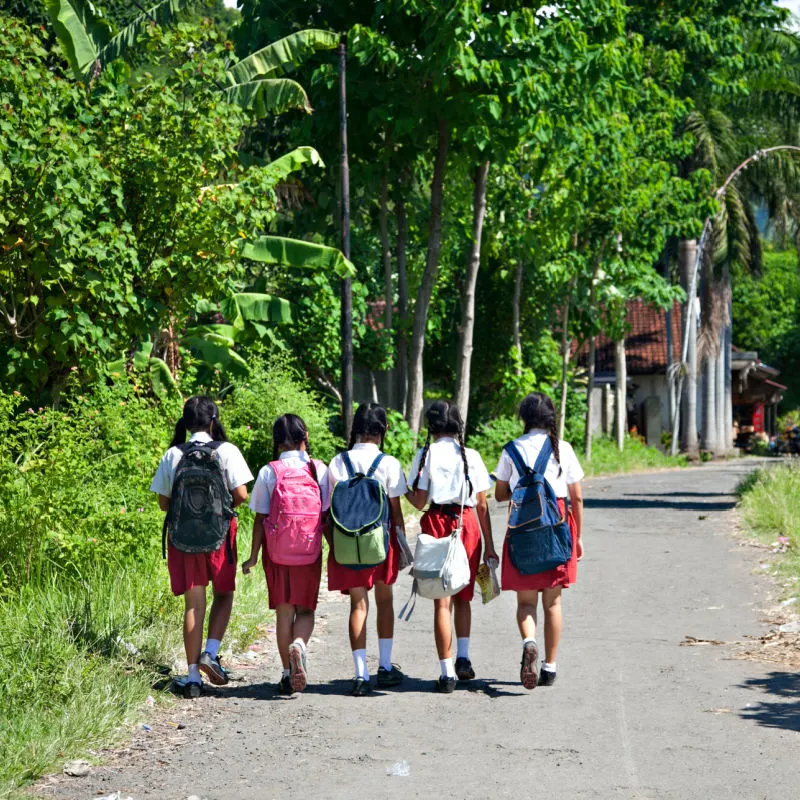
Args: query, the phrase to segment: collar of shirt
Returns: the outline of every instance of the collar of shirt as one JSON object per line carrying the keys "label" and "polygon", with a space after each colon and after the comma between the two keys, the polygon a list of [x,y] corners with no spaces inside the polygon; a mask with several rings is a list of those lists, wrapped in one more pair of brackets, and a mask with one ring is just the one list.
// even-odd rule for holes
{"label": "collar of shirt", "polygon": [[209,442],[213,440],[210,434],[204,431],[199,431],[192,434],[189,441]]}
{"label": "collar of shirt", "polygon": [[377,444],[369,442],[371,443],[357,443],[353,446],[352,450],[372,450],[376,451],[379,450],[379,446]]}
{"label": "collar of shirt", "polygon": [[303,461],[306,462],[310,461],[307,451],[301,450],[291,450],[282,452],[279,456],[280,460],[286,460],[292,458],[298,458]]}
{"label": "collar of shirt", "polygon": [[452,444],[457,444],[456,439],[452,436],[440,436],[436,441],[436,443],[447,442],[454,443]]}
{"label": "collar of shirt", "polygon": [[520,438],[524,439],[533,437],[533,436],[542,434],[544,435],[548,435],[546,430],[541,428],[534,428],[524,434]]}

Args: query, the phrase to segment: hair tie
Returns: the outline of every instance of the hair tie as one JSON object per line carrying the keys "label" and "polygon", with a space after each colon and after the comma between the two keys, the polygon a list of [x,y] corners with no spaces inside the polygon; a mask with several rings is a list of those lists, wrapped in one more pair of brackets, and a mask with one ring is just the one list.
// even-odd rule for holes
{"label": "hair tie", "polygon": [[217,420],[217,416],[216,414],[212,414],[211,419],[211,421],[213,421]]}

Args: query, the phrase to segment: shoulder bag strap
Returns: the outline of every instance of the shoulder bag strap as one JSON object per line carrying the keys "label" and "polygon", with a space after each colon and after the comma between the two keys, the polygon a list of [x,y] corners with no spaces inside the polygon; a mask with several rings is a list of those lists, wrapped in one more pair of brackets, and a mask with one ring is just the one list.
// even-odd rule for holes
{"label": "shoulder bag strap", "polygon": [[512,461],[517,471],[520,478],[531,470],[530,469],[523,459],[521,454],[514,441],[512,441],[505,445],[504,449],[508,454]]}
{"label": "shoulder bag strap", "polygon": [[348,451],[344,451],[342,454],[342,458],[349,478],[351,479],[355,477],[355,471]]}
{"label": "shoulder bag strap", "polygon": [[542,447],[534,465],[534,471],[540,474],[544,475],[551,455],[553,451],[549,437],[546,437]]}
{"label": "shoulder bag strap", "polygon": [[374,475],[385,455],[384,453],[380,452],[371,465],[369,469],[366,474],[366,477],[372,478]]}

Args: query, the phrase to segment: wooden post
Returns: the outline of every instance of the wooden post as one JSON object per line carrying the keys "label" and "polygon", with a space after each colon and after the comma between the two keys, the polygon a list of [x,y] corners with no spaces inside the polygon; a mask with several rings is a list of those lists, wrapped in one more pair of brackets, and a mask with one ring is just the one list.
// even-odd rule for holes
{"label": "wooden post", "polygon": [[[352,287],[350,278],[341,280],[341,355],[342,413],[345,439],[349,436],[353,413],[353,352],[352,329]],[[344,36],[339,45],[340,134],[341,138],[340,172],[341,190],[341,250],[346,258],[350,259],[350,208],[349,167],[347,141],[346,78],[346,41]]]}

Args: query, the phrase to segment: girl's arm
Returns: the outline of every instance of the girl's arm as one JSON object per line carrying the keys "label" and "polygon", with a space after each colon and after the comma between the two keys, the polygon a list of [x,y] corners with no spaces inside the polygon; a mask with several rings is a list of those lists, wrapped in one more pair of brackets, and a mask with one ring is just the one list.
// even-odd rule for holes
{"label": "girl's arm", "polygon": [[582,489],[580,481],[568,485],[568,489],[573,515],[576,524],[577,558],[580,560],[583,556],[582,528],[583,524],[583,506]]}
{"label": "girl's arm", "polygon": [[476,510],[483,536],[484,544],[484,563],[492,558],[497,559],[497,555],[494,546],[490,514],[489,512],[486,492],[479,492],[476,496]]}
{"label": "girl's arm", "polygon": [[257,564],[259,554],[262,544],[264,530],[263,526],[263,522],[266,517],[266,515],[256,513],[253,525],[251,549],[250,557],[242,565],[242,573],[247,574]]}
{"label": "girl's arm", "polygon": [[[406,494],[406,498],[412,505],[414,507],[419,510],[423,510],[427,504],[428,498],[428,490],[419,489],[415,490],[409,489]],[[399,506],[399,497],[398,500],[398,508]]]}
{"label": "girl's arm", "polygon": [[168,511],[171,498],[170,497],[159,494],[158,499],[159,506],[162,511],[166,512]]}
{"label": "girl's arm", "polygon": [[248,495],[246,483],[235,488],[231,493],[233,500],[233,507],[236,508],[237,507],[247,500]]}
{"label": "girl's arm", "polygon": [[510,483],[506,481],[497,480],[495,488],[495,499],[499,502],[505,502],[511,499]]}
{"label": "girl's arm", "polygon": [[394,497],[389,499],[390,509],[390,521],[393,526],[400,529],[401,531],[405,532],[404,521],[400,499],[399,497]]}

